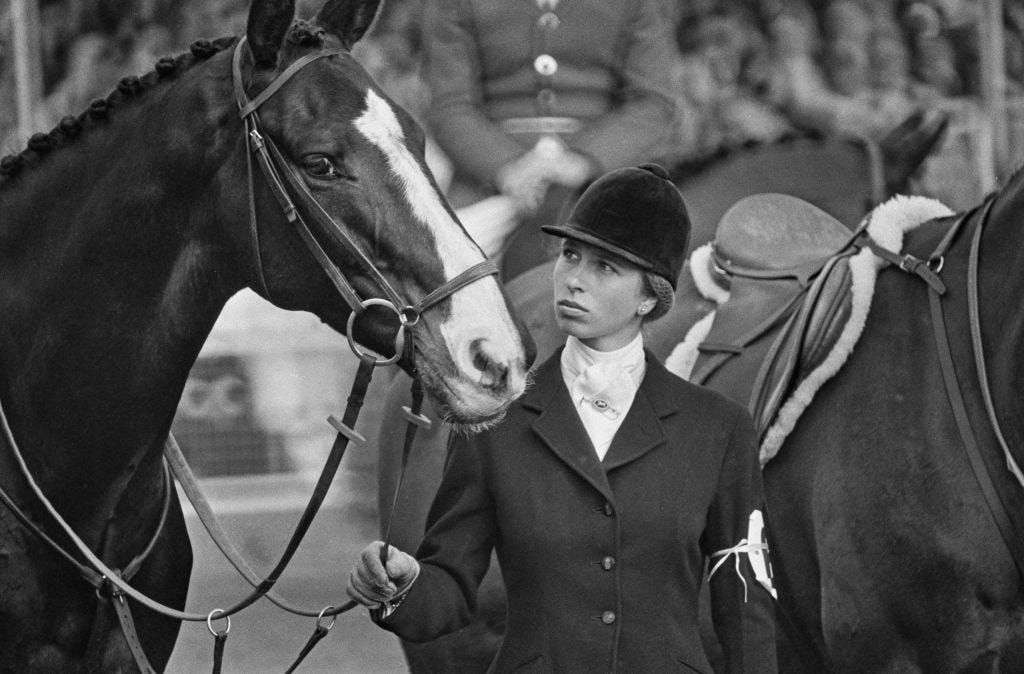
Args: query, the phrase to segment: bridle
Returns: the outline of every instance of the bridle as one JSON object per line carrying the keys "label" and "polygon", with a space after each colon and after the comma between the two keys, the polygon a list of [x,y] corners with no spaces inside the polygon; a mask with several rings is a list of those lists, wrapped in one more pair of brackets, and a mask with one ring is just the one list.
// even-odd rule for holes
{"label": "bridle", "polygon": [[[255,251],[260,282],[264,293],[269,297],[260,251],[252,163],[253,154],[257,159],[268,186],[281,207],[287,220],[292,223],[335,287],[351,308],[346,332],[350,347],[357,355],[362,354],[352,335],[355,317],[370,305],[389,307],[398,317],[401,327],[396,336],[395,356],[379,363],[385,366],[398,361],[403,352],[404,333],[415,325],[423,312],[465,286],[481,278],[499,273],[493,260],[486,259],[472,266],[414,303],[407,302],[393,287],[375,265],[360,249],[349,235],[317,201],[284,157],[273,140],[262,131],[258,110],[269,99],[293,76],[307,65],[318,59],[348,53],[341,49],[327,49],[305,55],[296,60],[253,99],[247,98],[242,79],[242,55],[246,38],[242,37],[235,47],[232,59],[232,75],[235,95],[250,151],[247,156],[250,231]],[[306,223],[303,212],[342,245],[386,297],[362,300],[352,285],[329,257]],[[297,209],[296,200],[303,208]]]}
{"label": "bridle", "polygon": [[[357,606],[353,601],[319,610],[296,607],[271,591],[286,568],[324,500],[350,440],[363,445],[366,440],[353,429],[375,368],[395,364],[403,357],[412,375],[412,403],[402,409],[408,424],[399,478],[392,506],[393,513],[416,429],[432,423],[420,413],[425,393],[415,365],[415,346],[411,335],[422,313],[472,282],[498,273],[495,263],[485,258],[413,303],[402,297],[333,217],[318,203],[269,137],[262,129],[257,110],[300,70],[318,59],[348,53],[340,49],[328,49],[306,55],[293,62],[253,99],[249,99],[242,82],[241,61],[245,36],[235,46],[232,62],[232,77],[236,100],[245,130],[250,228],[258,275],[264,293],[269,297],[260,250],[252,162],[255,155],[271,193],[351,310],[346,331],[350,348],[360,361],[342,420],[331,416],[328,421],[338,433],[310,499],[277,565],[263,580],[243,558],[221,525],[216,520],[173,436],[169,434],[164,446],[164,500],[158,527],[142,552],[122,571],[112,569],[85,543],[57,511],[32,476],[0,404],[0,429],[30,490],[73,545],[85,564],[44,533],[0,486],[0,500],[26,528],[77,569],[83,577],[111,600],[131,651],[141,672],[153,672],[136,634],[126,596],[164,616],[182,621],[205,622],[214,638],[214,673],[219,672],[231,616],[264,597],[291,613],[317,618],[315,630],[288,672],[294,669],[333,625],[336,616]],[[140,568],[162,534],[173,486],[168,470],[174,474],[217,546],[255,590],[231,607],[193,614],[163,605],[132,587],[127,581]],[[384,306],[396,314],[400,325],[395,337],[395,355],[381,359],[360,349],[352,335],[355,318],[370,306]],[[346,250],[386,297],[362,298],[310,230],[304,218],[311,218]],[[214,620],[227,620],[225,629],[215,629]],[[386,569],[388,546],[385,542],[381,555]]]}

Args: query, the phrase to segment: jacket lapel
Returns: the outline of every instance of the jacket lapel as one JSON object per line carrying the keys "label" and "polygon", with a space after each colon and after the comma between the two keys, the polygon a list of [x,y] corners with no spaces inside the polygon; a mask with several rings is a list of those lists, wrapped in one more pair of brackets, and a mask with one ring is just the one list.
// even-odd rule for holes
{"label": "jacket lapel", "polygon": [[532,427],[546,446],[571,469],[580,475],[613,503],[613,495],[604,470],[577,412],[562,378],[560,363],[561,348],[534,372],[534,387],[528,392],[522,404],[525,409],[531,409],[539,413]]}
{"label": "jacket lapel", "polygon": [[649,351],[645,351],[646,359],[646,372],[631,406],[615,436],[604,459],[603,466],[605,471],[610,471],[637,459],[667,441],[661,419],[669,414],[674,413],[677,409],[670,403],[672,399],[669,376],[665,369]]}

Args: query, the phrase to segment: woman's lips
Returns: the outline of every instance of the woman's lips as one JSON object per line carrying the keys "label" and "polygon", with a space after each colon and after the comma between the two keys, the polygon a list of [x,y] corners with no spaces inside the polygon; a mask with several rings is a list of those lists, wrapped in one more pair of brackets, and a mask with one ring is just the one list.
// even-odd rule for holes
{"label": "woman's lips", "polygon": [[589,310],[579,304],[570,300],[559,300],[556,305],[562,313],[570,315],[577,315],[585,313]]}

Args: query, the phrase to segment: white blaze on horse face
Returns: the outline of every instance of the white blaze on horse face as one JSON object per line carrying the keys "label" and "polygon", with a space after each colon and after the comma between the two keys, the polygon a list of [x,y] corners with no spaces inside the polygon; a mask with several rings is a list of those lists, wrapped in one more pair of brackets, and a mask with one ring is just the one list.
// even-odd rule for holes
{"label": "white blaze on horse face", "polygon": [[[355,122],[355,127],[383,152],[393,173],[401,183],[412,212],[430,231],[436,243],[446,281],[451,279],[483,259],[480,251],[456,223],[418,161],[406,145],[403,129],[390,105],[371,89],[366,96],[366,110]],[[471,383],[449,382],[457,393],[469,393],[477,384],[492,385],[488,373],[480,371],[474,363],[474,350],[484,343],[487,355],[508,368],[508,390],[501,395],[518,395],[525,388],[525,371],[522,362],[523,346],[495,279],[488,277],[474,282],[456,292],[451,298],[451,318],[441,325],[441,333],[460,372],[476,378]]]}

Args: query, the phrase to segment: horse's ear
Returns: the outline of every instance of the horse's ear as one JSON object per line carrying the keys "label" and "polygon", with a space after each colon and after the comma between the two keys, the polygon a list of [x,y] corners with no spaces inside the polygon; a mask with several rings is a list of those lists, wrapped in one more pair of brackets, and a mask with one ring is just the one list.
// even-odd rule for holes
{"label": "horse's ear", "polygon": [[295,8],[295,0],[253,0],[249,13],[246,32],[247,40],[257,68],[272,68],[276,66],[278,54],[283,39],[293,20]]}
{"label": "horse's ear", "polygon": [[381,4],[381,0],[328,0],[318,13],[314,22],[327,32],[339,38],[345,47],[349,50],[362,37],[371,25],[377,14]]}

